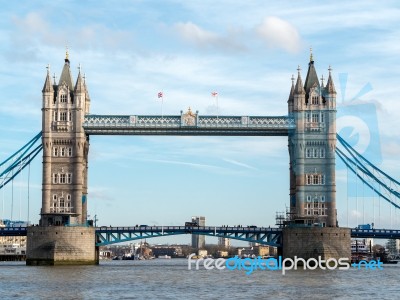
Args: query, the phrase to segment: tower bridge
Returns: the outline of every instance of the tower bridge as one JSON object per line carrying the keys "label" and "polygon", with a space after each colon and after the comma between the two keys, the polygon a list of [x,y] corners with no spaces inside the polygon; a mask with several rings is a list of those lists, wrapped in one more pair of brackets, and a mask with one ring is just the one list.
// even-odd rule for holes
{"label": "tower bridge", "polygon": [[[319,82],[312,55],[308,64],[307,74],[304,83],[299,68],[296,80],[292,76],[292,83],[287,101],[288,114],[284,116],[204,116],[190,109],[177,115],[98,115],[89,113],[91,100],[84,76],[79,71],[75,85],[71,75],[69,58],[67,53],[59,81],[52,81],[48,69],[42,92],[42,131],[35,141],[41,137],[42,141],[40,146],[33,148],[34,142],[30,141],[19,156],[20,170],[31,162],[31,155],[36,155],[43,147],[42,205],[39,226],[20,229],[19,233],[28,235],[27,264],[97,263],[96,246],[117,242],[151,237],[189,233],[183,226],[132,228],[102,228],[86,227],[87,223],[89,144],[89,135],[137,135],[216,136],[288,136],[290,186],[289,191],[289,217],[284,228],[266,228],[248,229],[217,227],[200,227],[193,230],[198,234],[220,236],[252,241],[283,247],[283,255],[287,257],[299,256],[305,258],[315,256],[350,257],[350,237],[368,235],[397,236],[398,232],[363,232],[337,226],[335,166],[336,142],[336,92],[330,69],[327,82]],[[360,160],[352,160],[343,153],[338,153],[348,166],[357,165]],[[8,181],[19,173],[6,177],[6,173],[17,167],[15,162],[1,173]],[[355,166],[352,171],[362,170],[368,176],[372,174],[364,167]],[[0,230],[0,234],[18,234],[15,230]],[[399,197],[399,191],[388,188],[395,197]],[[384,199],[393,204],[389,198]]]}
{"label": "tower bridge", "polygon": [[70,62],[67,54],[58,84],[52,81],[48,70],[43,89],[42,117],[43,175],[41,225],[85,224],[87,216],[88,189],[87,185],[89,141],[89,135],[180,135],[247,136],[288,136],[290,180],[290,212],[293,219],[306,224],[320,223],[324,227],[336,227],[336,194],[335,171],[336,127],[336,93],[330,69],[327,83],[319,82],[311,55],[306,78],[304,84],[299,69],[296,84],[293,77],[288,100],[288,116],[203,116],[189,108],[187,112],[182,112],[178,116],[108,115],[90,115],[90,98],[88,88],[80,70],[74,85],[70,70]]}

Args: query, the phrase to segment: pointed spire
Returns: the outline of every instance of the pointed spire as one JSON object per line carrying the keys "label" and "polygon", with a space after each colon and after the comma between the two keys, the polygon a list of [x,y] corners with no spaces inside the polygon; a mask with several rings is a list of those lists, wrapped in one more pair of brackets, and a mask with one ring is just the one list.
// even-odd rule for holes
{"label": "pointed spire", "polygon": [[81,65],[80,63],[78,69],[79,71],[75,87],[74,91],[77,92],[81,93],[85,92],[86,88],[85,85],[84,80],[81,75]]}
{"label": "pointed spire", "polygon": [[320,86],[317,74],[314,66],[314,62],[312,53],[312,49],[310,48],[311,53],[310,55],[310,59],[309,66],[305,82],[304,88],[307,94],[308,94],[311,88],[315,86],[316,86],[319,90]]}
{"label": "pointed spire", "polygon": [[54,92],[54,91],[51,80],[50,75],[50,65],[47,65],[47,73],[43,89],[42,88],[42,93],[47,92]]}
{"label": "pointed spire", "polygon": [[65,62],[68,62],[69,64],[69,57],[68,46],[66,46],[66,53]]}
{"label": "pointed spire", "polygon": [[70,69],[70,65],[68,49],[67,47],[66,54],[65,62],[59,81],[59,86],[65,83],[69,88],[71,91],[74,87],[75,86],[71,83],[73,82],[71,73]]}
{"label": "pointed spire", "polygon": [[298,66],[298,73],[296,85],[294,89],[294,93],[297,94],[303,94],[305,93],[302,82],[300,71],[300,66]]}
{"label": "pointed spire", "polygon": [[86,94],[85,93],[86,97],[86,100],[89,101],[90,101],[90,99],[87,86],[86,83],[86,75],[84,72],[83,78],[83,82]]}
{"label": "pointed spire", "polygon": [[321,81],[321,87],[324,88],[324,76],[322,75],[320,79]]}
{"label": "pointed spire", "polygon": [[294,89],[295,91],[294,81],[295,79],[293,73],[291,79],[292,83],[291,88],[288,100],[288,102],[293,101],[294,101]]}
{"label": "pointed spire", "polygon": [[332,69],[330,65],[328,69],[329,70],[329,74],[327,83],[326,88],[327,92],[330,94],[336,94],[336,92],[335,88],[331,74]]}

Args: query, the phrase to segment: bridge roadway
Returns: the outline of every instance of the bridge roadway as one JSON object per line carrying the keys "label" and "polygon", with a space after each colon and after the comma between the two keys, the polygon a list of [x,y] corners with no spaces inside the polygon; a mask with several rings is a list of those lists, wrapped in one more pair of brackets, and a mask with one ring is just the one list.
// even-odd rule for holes
{"label": "bridge roadway", "polygon": [[91,135],[191,135],[224,136],[287,136],[290,130],[294,130],[296,127],[294,118],[285,116],[202,116],[191,114],[182,114],[177,116],[169,115],[164,116],[128,115],[86,115],[84,119],[83,126],[86,134]]}
{"label": "bridge roadway", "polygon": [[[123,227],[110,227],[102,226],[96,228],[96,233],[97,239],[96,246],[101,246],[129,241],[156,237],[177,235],[186,234],[194,234],[228,238],[250,242],[255,242],[263,245],[278,246],[282,246],[282,228],[258,227],[232,227],[210,226],[189,227],[181,226],[145,226]],[[400,230],[386,229],[351,229],[351,238],[400,239]],[[0,236],[27,236],[27,227],[0,227]]]}

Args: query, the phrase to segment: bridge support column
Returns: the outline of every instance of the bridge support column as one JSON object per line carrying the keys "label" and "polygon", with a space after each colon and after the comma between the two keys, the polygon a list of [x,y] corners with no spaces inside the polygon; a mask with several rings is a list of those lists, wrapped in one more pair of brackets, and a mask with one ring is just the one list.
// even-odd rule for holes
{"label": "bridge support column", "polygon": [[351,259],[351,231],[349,228],[327,227],[288,227],[283,229],[283,258],[294,258],[294,256],[305,259],[314,258],[318,259],[318,256],[321,256],[321,259],[336,258],[334,259],[347,258]]}
{"label": "bridge support column", "polygon": [[95,245],[95,228],[91,227],[43,226],[36,226],[27,228],[27,244],[26,265],[91,265],[99,263],[98,256]]}

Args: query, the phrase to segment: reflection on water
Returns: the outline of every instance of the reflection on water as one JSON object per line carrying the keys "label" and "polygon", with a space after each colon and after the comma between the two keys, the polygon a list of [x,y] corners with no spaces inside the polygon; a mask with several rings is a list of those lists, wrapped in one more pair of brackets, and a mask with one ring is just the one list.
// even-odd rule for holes
{"label": "reflection on water", "polygon": [[22,262],[0,262],[0,299],[18,298],[31,299],[133,299],[190,299],[194,298],[201,299],[241,299],[245,298],[252,299],[361,299],[399,299],[400,291],[400,265],[385,265],[383,270],[356,270],[352,269],[344,271],[337,270],[331,271],[316,270],[312,271],[294,270],[288,272],[284,276],[278,271],[257,270],[248,276],[241,270],[230,271],[226,270],[188,270],[186,259],[156,260],[146,261],[101,261],[100,266],[67,266],[45,267],[28,267]]}

